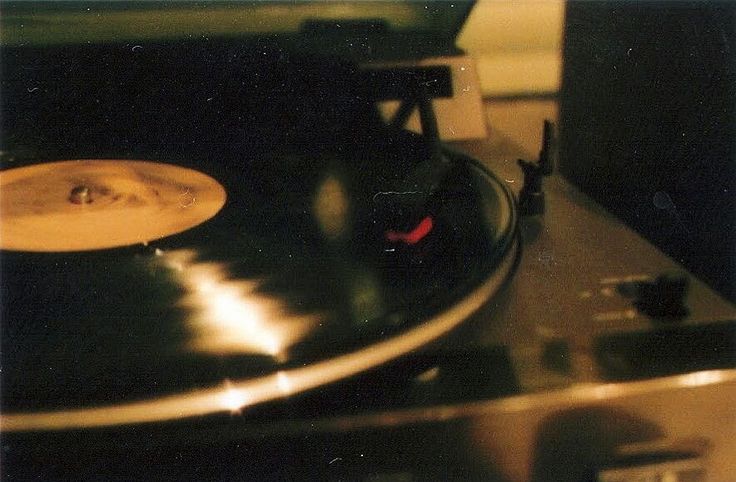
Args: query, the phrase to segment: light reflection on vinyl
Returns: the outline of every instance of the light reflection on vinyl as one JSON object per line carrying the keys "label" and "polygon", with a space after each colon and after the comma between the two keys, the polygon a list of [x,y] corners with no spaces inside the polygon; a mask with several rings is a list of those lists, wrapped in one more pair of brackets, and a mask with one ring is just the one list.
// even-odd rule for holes
{"label": "light reflection on vinyl", "polygon": [[196,254],[192,251],[182,250],[167,252],[159,250],[157,254],[165,265],[173,269],[174,274],[187,291],[181,302],[189,314],[186,322],[192,333],[188,346],[192,351],[216,354],[261,354],[280,359],[284,357],[287,349],[304,336],[320,322],[317,314],[299,315],[291,314],[279,299],[256,293],[258,282],[250,280],[228,280],[224,266],[213,263],[199,263],[194,260]]}

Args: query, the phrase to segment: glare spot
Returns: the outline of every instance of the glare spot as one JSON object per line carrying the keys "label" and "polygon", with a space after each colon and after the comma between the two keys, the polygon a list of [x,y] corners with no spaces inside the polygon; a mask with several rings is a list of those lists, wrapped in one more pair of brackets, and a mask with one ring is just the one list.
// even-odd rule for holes
{"label": "glare spot", "polygon": [[702,386],[721,382],[724,378],[723,372],[718,371],[702,371],[685,375],[681,378],[680,383],[681,386],[690,387]]}
{"label": "glare spot", "polygon": [[431,382],[437,380],[440,374],[440,368],[435,366],[427,370],[416,377],[416,381],[423,383]]}
{"label": "glare spot", "polygon": [[348,194],[344,185],[336,176],[327,176],[317,189],[313,203],[313,211],[315,216],[324,235],[330,239],[336,239],[343,235],[347,230],[348,214],[350,206]]}
{"label": "glare spot", "polygon": [[279,371],[276,375],[277,384],[280,392],[285,395],[291,394],[293,390],[293,386],[292,382],[287,373],[283,372],[284,371]]}
{"label": "glare spot", "polygon": [[226,382],[225,387],[219,396],[219,404],[223,409],[228,410],[231,414],[236,414],[240,413],[242,408],[248,404],[248,397],[243,390],[239,390],[231,386],[230,382]]}

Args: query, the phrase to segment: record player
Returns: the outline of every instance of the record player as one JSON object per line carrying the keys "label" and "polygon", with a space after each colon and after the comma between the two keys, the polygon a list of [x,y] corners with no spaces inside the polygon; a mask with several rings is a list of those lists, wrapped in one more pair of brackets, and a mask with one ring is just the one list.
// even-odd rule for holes
{"label": "record player", "polygon": [[[663,480],[726,480],[736,469],[732,400],[736,391],[735,307],[594,202],[556,171],[554,125],[545,122],[541,152],[533,156],[499,140],[442,143],[432,100],[454,95],[450,68],[406,66],[406,61],[458,53],[453,41],[472,5],[463,2],[257,3],[16,3],[3,4],[1,228],[2,306],[2,473],[9,478],[75,479],[142,478],[192,479],[461,480],[629,480],[633,477],[671,477]],[[392,119],[384,119],[375,104],[388,99],[402,103]],[[416,109],[422,133],[405,130],[406,119]]]}

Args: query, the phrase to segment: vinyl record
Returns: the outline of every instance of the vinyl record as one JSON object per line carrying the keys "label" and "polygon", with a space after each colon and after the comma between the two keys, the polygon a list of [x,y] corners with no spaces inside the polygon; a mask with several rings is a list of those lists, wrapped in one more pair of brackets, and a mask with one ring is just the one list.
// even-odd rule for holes
{"label": "vinyl record", "polygon": [[[337,163],[323,162],[320,169],[305,170],[297,158],[280,164],[252,163],[239,176],[208,181],[212,212],[221,196],[214,187],[222,185],[228,199],[215,216],[163,237],[106,249],[47,252],[27,249],[2,251],[2,431],[77,429],[170,420],[232,412],[245,413],[251,407],[318,388],[369,370],[435,341],[463,322],[497,291],[513,269],[517,251],[515,210],[512,197],[502,183],[469,159],[451,153],[454,168],[423,214],[406,198],[412,194],[373,189],[369,181],[357,179]],[[124,209],[114,214],[135,233],[140,223]],[[211,179],[205,170],[193,174],[195,180]],[[99,165],[109,170],[114,161]]]}

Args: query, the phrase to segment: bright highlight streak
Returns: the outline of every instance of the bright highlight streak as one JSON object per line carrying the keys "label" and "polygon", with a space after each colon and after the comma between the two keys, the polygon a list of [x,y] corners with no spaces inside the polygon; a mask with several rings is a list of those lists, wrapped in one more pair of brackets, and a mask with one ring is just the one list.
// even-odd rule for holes
{"label": "bright highlight streak", "polygon": [[723,381],[725,378],[724,372],[720,371],[702,371],[700,372],[696,372],[684,375],[680,379],[680,385],[684,387],[695,387],[719,383]]}
{"label": "bright highlight streak", "polygon": [[167,266],[175,270],[178,278],[188,292],[181,303],[190,310],[190,316],[187,320],[192,336],[187,347],[196,352],[219,354],[260,354],[282,359],[288,348],[308,334],[318,323],[320,317],[316,314],[296,315],[292,313],[277,299],[257,293],[258,282],[245,280],[230,280],[224,266],[218,263],[202,263],[194,261],[195,253],[186,249],[163,253],[160,257]]}

